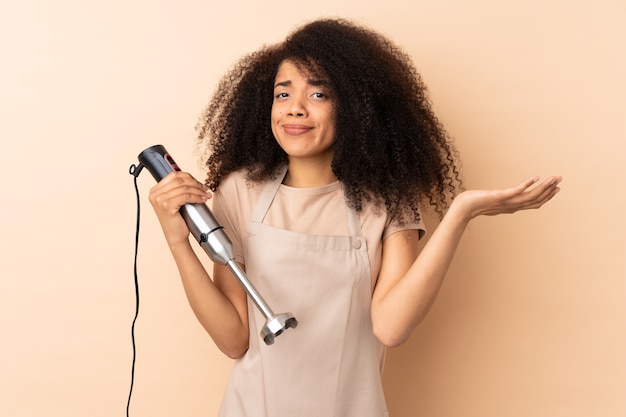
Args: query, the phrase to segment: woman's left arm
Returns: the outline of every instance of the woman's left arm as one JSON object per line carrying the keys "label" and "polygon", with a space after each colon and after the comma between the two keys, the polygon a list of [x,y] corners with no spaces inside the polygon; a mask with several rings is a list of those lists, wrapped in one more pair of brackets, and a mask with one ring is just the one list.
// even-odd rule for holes
{"label": "woman's left arm", "polygon": [[419,255],[417,255],[418,231],[410,230],[394,233],[383,242],[382,265],[372,300],[372,320],[374,333],[383,344],[390,347],[399,345],[407,340],[413,330],[427,314],[437,295],[464,232],[471,219],[481,215],[495,215],[539,208],[553,197],[559,190],[560,177],[551,177],[533,187],[539,181],[537,177],[526,181],[515,187],[502,190],[472,190],[463,192],[455,198],[441,222]]}

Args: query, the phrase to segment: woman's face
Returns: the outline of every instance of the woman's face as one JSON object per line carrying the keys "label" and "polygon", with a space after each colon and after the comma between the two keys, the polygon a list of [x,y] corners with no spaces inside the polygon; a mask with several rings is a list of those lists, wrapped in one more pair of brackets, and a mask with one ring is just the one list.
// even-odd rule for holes
{"label": "woman's face", "polygon": [[274,136],[281,147],[289,156],[290,160],[295,158],[327,160],[329,164],[332,159],[332,148],[335,132],[334,109],[335,101],[327,81],[318,79],[300,71],[291,61],[286,60],[281,63],[276,76],[274,88],[274,96],[271,114],[271,125]]}

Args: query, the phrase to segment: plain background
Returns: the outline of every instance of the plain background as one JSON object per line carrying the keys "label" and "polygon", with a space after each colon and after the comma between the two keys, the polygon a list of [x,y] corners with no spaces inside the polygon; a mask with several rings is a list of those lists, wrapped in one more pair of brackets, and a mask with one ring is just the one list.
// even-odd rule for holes
{"label": "plain background", "polygon": [[[195,124],[221,74],[242,54],[278,40],[300,23],[320,16],[343,16],[362,22],[388,35],[411,55],[428,86],[435,109],[462,151],[467,187],[496,188],[514,185],[532,176],[564,175],[563,191],[542,210],[475,220],[467,231],[446,282],[431,313],[404,346],[389,351],[384,383],[392,417],[626,416],[626,253],[625,189],[626,119],[626,4],[621,0],[428,1],[416,0],[374,2],[317,0],[311,4],[250,1],[72,0],[27,0],[0,5],[0,137],[2,141],[0,327],[0,415],[8,417],[45,416],[107,417],[124,415],[130,380],[131,352],[130,326],[134,313],[133,259],[136,201],[129,167],[144,148],[162,142],[185,170],[201,175],[193,149]],[[131,416],[215,416],[231,364],[213,345],[189,309],[177,273],[146,197],[154,181],[146,172],[139,177],[143,216],[139,255],[141,310],[137,325],[137,366]]]}

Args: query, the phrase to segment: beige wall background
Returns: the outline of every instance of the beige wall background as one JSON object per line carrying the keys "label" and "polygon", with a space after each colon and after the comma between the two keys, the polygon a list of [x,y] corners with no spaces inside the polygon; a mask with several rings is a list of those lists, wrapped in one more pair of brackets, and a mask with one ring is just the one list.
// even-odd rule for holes
{"label": "beige wall background", "polygon": [[[468,230],[436,305],[408,343],[389,352],[384,379],[392,417],[626,416],[626,282],[625,113],[626,107],[626,3],[620,0],[430,1],[317,1],[312,4],[266,4],[254,1],[150,1],[30,0],[3,4],[0,13],[0,136],[2,143],[0,320],[0,415],[9,417],[52,416],[107,417],[124,414],[130,381],[131,353],[130,328],[135,306],[132,268],[136,204],[129,166],[143,148],[162,142],[184,169],[200,174],[192,149],[195,122],[221,74],[235,59],[265,43],[277,41],[302,21],[326,15],[350,17],[386,33],[410,53],[428,85],[437,112],[461,148],[468,187],[505,187],[535,175],[564,175],[562,194],[542,210],[476,220]],[[131,416],[215,416],[231,363],[216,350],[193,316],[146,196],[154,180],[144,173],[139,179],[143,214],[139,256],[140,312],[136,331],[138,356]]]}

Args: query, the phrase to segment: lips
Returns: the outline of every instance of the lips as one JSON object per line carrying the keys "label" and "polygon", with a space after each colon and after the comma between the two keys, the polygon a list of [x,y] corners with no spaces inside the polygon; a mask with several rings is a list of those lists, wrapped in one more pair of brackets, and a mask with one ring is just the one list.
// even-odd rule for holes
{"label": "lips", "polygon": [[299,135],[307,132],[311,130],[313,128],[308,126],[296,124],[285,124],[284,126],[283,124],[283,129],[287,134],[292,135]]}

